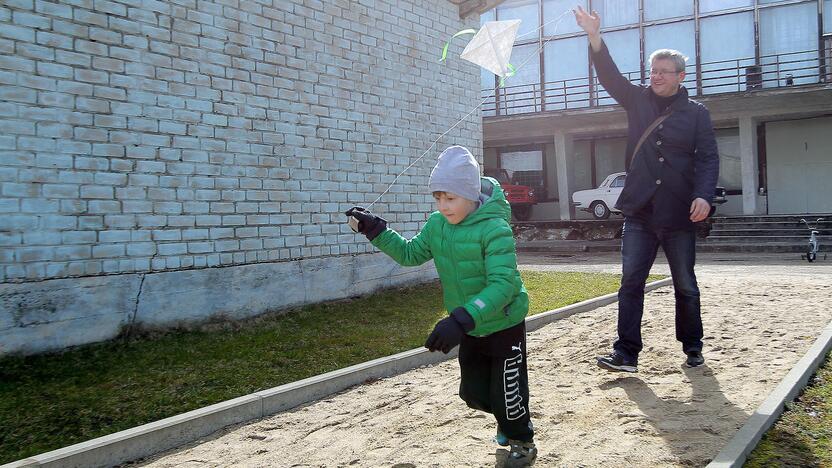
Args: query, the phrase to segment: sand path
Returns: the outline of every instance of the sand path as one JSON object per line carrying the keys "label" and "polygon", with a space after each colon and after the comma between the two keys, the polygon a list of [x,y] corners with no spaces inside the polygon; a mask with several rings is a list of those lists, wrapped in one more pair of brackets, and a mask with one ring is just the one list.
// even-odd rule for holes
{"label": "sand path", "polygon": [[[643,329],[645,344],[637,374],[606,373],[595,366],[594,357],[609,350],[615,335],[617,303],[574,316],[530,333],[528,344],[531,404],[539,455],[536,467],[705,466],[803,355],[832,317],[832,260],[809,265],[787,254],[770,257],[725,255],[701,256],[697,269],[702,295],[706,365],[696,369],[684,369],[680,345],[674,339],[673,290],[669,286],[646,295]],[[144,465],[157,467],[254,466],[306,467],[371,466],[403,467],[499,466],[506,453],[490,441],[496,427],[492,417],[466,408],[456,395],[459,368],[455,360],[361,386],[285,413],[222,431],[207,439],[156,457]],[[617,254],[572,257],[521,255],[523,269],[621,272]],[[652,271],[665,274],[668,267],[659,261]]]}

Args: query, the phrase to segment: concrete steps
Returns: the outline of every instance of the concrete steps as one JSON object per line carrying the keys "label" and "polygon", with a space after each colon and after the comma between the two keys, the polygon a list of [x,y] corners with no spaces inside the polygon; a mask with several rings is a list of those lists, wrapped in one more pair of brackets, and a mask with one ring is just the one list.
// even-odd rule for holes
{"label": "concrete steps", "polygon": [[[806,219],[812,227],[819,231],[820,252],[832,252],[832,214],[812,214],[810,215],[772,215],[721,217],[713,218],[710,234],[707,238],[700,241],[697,250],[707,252],[760,252],[783,253],[805,253],[808,248],[809,230],[801,218]],[[816,218],[824,218],[824,221],[816,222]]]}
{"label": "concrete steps", "polygon": [[[809,230],[805,227],[801,229],[797,228],[774,228],[763,226],[747,228],[723,227],[712,227],[711,234],[719,233],[720,236],[749,237],[784,236],[782,237],[808,237]],[[818,229],[820,236],[828,236],[832,235],[832,227],[828,228],[822,228]]]}
{"label": "concrete steps", "polygon": [[[790,253],[798,255],[806,252],[807,248],[801,244],[797,245],[790,243],[771,243],[757,244],[735,243],[714,243],[700,242],[697,246],[697,252],[733,252],[756,253]],[[832,248],[822,245],[820,249],[821,254],[826,253],[832,254]]]}
{"label": "concrete steps", "polygon": [[[819,231],[820,253],[832,253],[832,214],[813,215],[771,215],[724,217],[713,218],[709,235],[705,238],[698,238],[696,251],[703,252],[793,253],[800,254],[807,252],[809,230],[800,219],[804,218]],[[621,220],[613,224],[594,221],[567,221],[569,222],[524,223],[516,228],[518,250],[529,252],[547,252],[555,254],[575,252],[614,252],[621,250],[621,240],[617,238],[613,239],[613,235],[619,235]],[[557,235],[558,229],[562,230],[567,229],[580,234],[580,238],[572,240],[570,236],[565,239]],[[816,218],[826,218],[822,221],[815,223]]]}
{"label": "concrete steps", "polygon": [[801,218],[805,219],[814,225],[817,218],[825,218],[820,224],[825,224],[832,225],[832,213],[826,214],[815,214],[787,215],[748,215],[724,216],[712,217],[713,223],[725,223],[729,224],[738,223],[764,223],[768,222],[791,223],[805,227],[805,226],[800,220]]}
{"label": "concrete steps", "polygon": [[712,233],[706,240],[707,243],[742,243],[744,242],[757,244],[762,243],[766,244],[771,243],[794,244],[802,245],[808,242],[808,235],[801,236],[789,235],[755,235],[751,236],[735,235],[727,235],[723,233],[716,234]]}

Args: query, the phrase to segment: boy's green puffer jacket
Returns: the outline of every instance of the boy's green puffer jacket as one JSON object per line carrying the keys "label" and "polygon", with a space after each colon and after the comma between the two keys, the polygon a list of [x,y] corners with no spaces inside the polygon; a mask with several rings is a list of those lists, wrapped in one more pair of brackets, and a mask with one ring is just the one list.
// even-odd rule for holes
{"label": "boy's green puffer jacket", "polygon": [[422,264],[433,258],[442,284],[445,307],[449,312],[460,306],[464,307],[475,321],[475,327],[468,335],[482,337],[513,326],[524,320],[528,311],[528,295],[517,269],[515,243],[510,225],[510,207],[498,182],[492,178],[482,177],[482,192],[488,198],[481,206],[456,225],[450,224],[439,211],[432,213],[421,231],[408,241],[395,231],[389,228],[374,239],[371,243],[403,266],[414,266]]}

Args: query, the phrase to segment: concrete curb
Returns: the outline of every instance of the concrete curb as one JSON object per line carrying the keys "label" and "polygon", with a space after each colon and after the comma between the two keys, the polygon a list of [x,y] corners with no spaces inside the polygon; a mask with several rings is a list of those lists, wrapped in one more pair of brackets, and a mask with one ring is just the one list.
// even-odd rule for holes
{"label": "concrete curb", "polygon": [[778,419],[784,410],[785,404],[792,401],[805,387],[809,379],[823,362],[826,355],[832,348],[832,322],[830,322],[808,351],[792,369],[781,382],[756,410],[742,427],[722,449],[707,467],[716,468],[742,467],[747,457],[757,445],[764,434]]}
{"label": "concrete curb", "polygon": [[[254,420],[299,406],[371,380],[392,376],[420,367],[438,363],[457,357],[457,348],[448,354],[432,353],[423,347],[403,352],[247,395],[140,426],[0,466],[0,468],[47,467],[78,467],[111,466],[145,457],[192,442],[228,426]],[[613,293],[526,318],[527,330],[531,331],[558,320],[616,302],[617,294]],[[671,284],[671,277],[647,284],[644,291],[650,291]]]}
{"label": "concrete curb", "polygon": [[[606,295],[595,298],[550,311],[535,315],[526,319],[526,324],[527,332],[535,330],[547,324],[570,316],[574,314],[587,311],[613,303],[618,301],[617,293],[611,293]],[[672,278],[667,278],[649,283],[645,287],[645,292],[647,292],[672,284]]]}

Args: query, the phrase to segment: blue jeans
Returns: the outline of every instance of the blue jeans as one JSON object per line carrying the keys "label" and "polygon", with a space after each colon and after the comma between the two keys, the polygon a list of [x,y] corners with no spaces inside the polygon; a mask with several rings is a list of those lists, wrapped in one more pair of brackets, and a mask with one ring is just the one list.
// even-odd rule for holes
{"label": "blue jeans", "polygon": [[675,293],[675,319],[676,337],[682,344],[684,353],[702,350],[703,329],[700,312],[700,295],[694,271],[696,234],[695,230],[675,230],[657,229],[638,219],[627,218],[623,229],[622,246],[623,278],[619,292],[618,339],[614,344],[614,349],[629,359],[637,359],[642,348],[641,325],[644,302],[644,289],[648,275],[656,257],[658,246],[662,247],[670,267]]}

